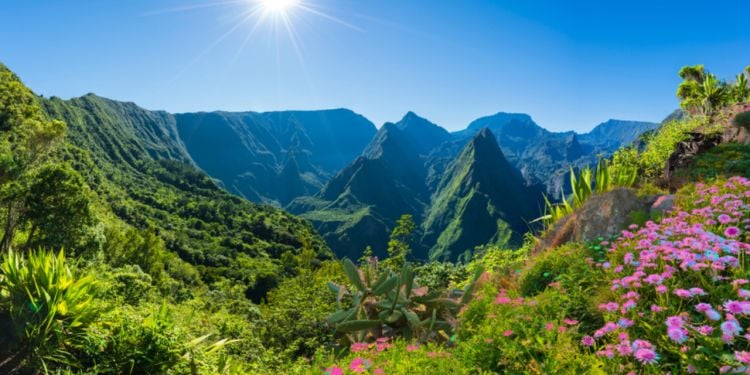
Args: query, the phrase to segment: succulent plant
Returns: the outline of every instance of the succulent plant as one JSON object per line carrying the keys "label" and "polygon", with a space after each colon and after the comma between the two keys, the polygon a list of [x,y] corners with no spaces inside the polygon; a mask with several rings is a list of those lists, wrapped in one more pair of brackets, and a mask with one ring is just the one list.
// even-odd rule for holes
{"label": "succulent plant", "polygon": [[[379,271],[377,261],[369,261],[360,270],[350,259],[345,259],[342,264],[347,277],[353,286],[352,291],[343,285],[328,283],[329,288],[337,295],[337,303],[339,310],[328,317],[328,321],[335,326],[337,332],[343,334],[352,342],[361,342],[380,337],[402,336],[407,339],[415,338],[421,341],[443,341],[448,340],[457,323],[456,317],[460,309],[470,301],[478,278],[482,272],[481,268],[476,270],[469,284],[462,290],[456,289],[449,291],[431,291],[417,284],[410,264],[404,263],[401,273],[389,270]],[[350,304],[343,303],[346,298],[350,298]]]}

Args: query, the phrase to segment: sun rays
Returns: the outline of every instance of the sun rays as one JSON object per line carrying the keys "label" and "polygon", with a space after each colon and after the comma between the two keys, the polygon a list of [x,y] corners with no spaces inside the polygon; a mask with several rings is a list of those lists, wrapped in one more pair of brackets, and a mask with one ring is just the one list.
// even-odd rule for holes
{"label": "sun rays", "polygon": [[224,31],[217,35],[215,39],[179,70],[170,82],[176,80],[194,64],[210,53],[219,45],[226,42],[231,37],[239,35],[241,42],[237,43],[235,55],[230,60],[233,64],[241,57],[246,48],[254,42],[270,42],[275,45],[277,59],[286,43],[296,56],[303,71],[307,70],[304,56],[303,39],[297,29],[296,25],[303,21],[308,21],[317,19],[336,24],[355,32],[364,32],[362,28],[345,21],[333,15],[330,8],[325,8],[315,0],[215,0],[204,3],[197,3],[166,9],[158,10],[148,13],[149,16],[156,16],[168,13],[197,12],[212,8],[221,8],[223,12],[231,16],[231,20]]}

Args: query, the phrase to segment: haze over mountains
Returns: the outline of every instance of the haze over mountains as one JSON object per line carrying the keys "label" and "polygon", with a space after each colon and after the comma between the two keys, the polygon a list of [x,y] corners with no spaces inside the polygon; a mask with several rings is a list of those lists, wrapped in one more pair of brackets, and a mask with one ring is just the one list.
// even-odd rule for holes
{"label": "haze over mountains", "polygon": [[[474,247],[484,244],[511,246],[519,244],[531,221],[541,214],[543,193],[555,198],[561,195],[569,169],[595,163],[597,158],[633,141],[642,133],[658,126],[654,123],[611,120],[597,126],[590,133],[551,132],[539,126],[526,114],[501,113],[477,119],[464,130],[452,133],[410,111],[398,123],[387,123],[379,129],[366,118],[347,109],[313,111],[249,112],[211,112],[172,114],[161,111],[149,111],[134,105],[88,95],[70,101],[91,112],[111,111],[106,118],[115,124],[101,140],[79,141],[94,145],[107,143],[101,154],[113,160],[131,160],[131,152],[146,153],[156,160],[172,160],[199,167],[228,191],[252,201],[281,207],[310,221],[338,256],[359,257],[366,246],[372,246],[375,255],[385,256],[389,234],[401,214],[412,214],[418,228],[413,245],[415,258],[453,260],[470,254]],[[79,136],[94,137],[99,133],[93,128]],[[125,141],[128,147],[115,147]]]}

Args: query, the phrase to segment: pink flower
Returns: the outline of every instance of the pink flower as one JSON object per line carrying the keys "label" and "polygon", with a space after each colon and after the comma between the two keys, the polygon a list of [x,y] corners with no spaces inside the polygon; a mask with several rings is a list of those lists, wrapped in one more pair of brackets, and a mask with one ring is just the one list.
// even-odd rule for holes
{"label": "pink flower", "polygon": [[599,307],[600,310],[608,312],[616,312],[619,307],[619,305],[615,302],[611,302],[604,304],[600,304]]}
{"label": "pink flower", "polygon": [[349,368],[352,371],[356,373],[361,373],[365,371],[366,369],[367,363],[363,358],[359,357],[357,357],[351,361]]}
{"label": "pink flower", "polygon": [[342,369],[338,367],[330,367],[325,369],[325,375],[343,375],[344,373]]}
{"label": "pink flower", "polygon": [[684,328],[672,326],[673,327],[669,327],[667,333],[669,338],[673,341],[679,344],[682,344],[686,339],[687,341],[687,332]]}
{"label": "pink flower", "polygon": [[511,302],[511,299],[505,295],[498,295],[494,302],[496,304],[507,304]]}
{"label": "pink flower", "polygon": [[750,364],[750,352],[744,351],[736,351],[734,355],[736,359],[740,362],[744,364]]}
{"label": "pink flower", "polygon": [[713,334],[714,328],[712,327],[707,325],[703,325],[699,327],[698,326],[697,330],[699,333],[705,336],[710,335],[712,332]]}
{"label": "pink flower", "polygon": [[568,325],[575,325],[579,323],[577,320],[566,318],[565,320],[564,318],[564,323]]}
{"label": "pink flower", "polygon": [[593,337],[589,336],[584,336],[581,341],[581,345],[589,347],[595,345],[595,341]]}
{"label": "pink flower", "polygon": [[419,349],[419,346],[417,345],[407,345],[406,348],[407,352],[411,352],[415,351]]}
{"label": "pink flower", "polygon": [[356,353],[362,351],[367,350],[368,346],[368,344],[367,343],[363,343],[357,342],[359,343],[353,343],[351,346],[350,351]]}
{"label": "pink flower", "polygon": [[719,223],[723,224],[727,224],[733,221],[731,217],[730,216],[725,214],[721,214],[718,218]]}
{"label": "pink flower", "polygon": [[373,374],[376,375],[385,375],[385,371],[381,368],[378,368],[373,371]]}
{"label": "pink flower", "polygon": [[638,361],[644,364],[653,364],[657,363],[659,358],[657,354],[654,350],[650,349],[639,349],[635,351],[634,356]]}
{"label": "pink flower", "polygon": [[734,238],[739,236],[740,232],[740,229],[734,226],[733,226],[726,228],[726,230],[724,232],[725,236],[730,238]]}
{"label": "pink flower", "polygon": [[724,307],[727,312],[734,314],[747,314],[750,310],[750,302],[741,302],[731,300],[724,302]]}
{"label": "pink flower", "polygon": [[502,335],[505,337],[509,337],[509,336],[513,335],[513,331],[511,330],[507,330],[505,331],[504,331]]}

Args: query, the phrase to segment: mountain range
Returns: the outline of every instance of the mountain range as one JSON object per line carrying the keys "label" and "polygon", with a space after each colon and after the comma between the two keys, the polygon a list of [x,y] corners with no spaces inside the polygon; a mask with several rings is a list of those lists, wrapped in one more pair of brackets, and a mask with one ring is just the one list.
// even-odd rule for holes
{"label": "mountain range", "polygon": [[[279,207],[310,221],[337,256],[359,257],[366,246],[371,246],[376,255],[385,256],[389,234],[400,215],[411,214],[418,226],[412,244],[414,258],[452,260],[470,255],[475,246],[491,243],[500,246],[516,246],[530,227],[528,223],[541,214],[543,193],[553,198],[562,196],[568,170],[595,163],[596,159],[634,141],[641,133],[658,127],[656,123],[609,120],[587,133],[551,132],[538,125],[526,114],[500,113],[475,120],[463,131],[451,132],[410,111],[397,123],[387,123],[378,129],[363,116],[346,109],[313,111],[172,113],[145,110],[132,103],[114,101],[91,94],[64,102],[56,98],[42,102],[47,111],[71,124],[73,143],[89,149],[98,161],[109,163],[112,169],[132,170],[142,175],[145,160],[153,160],[164,167],[166,160],[204,171],[220,187],[247,200]],[[131,207],[121,211],[136,221],[152,223],[155,212],[146,216]],[[136,200],[153,201],[156,193],[137,187]],[[192,258],[191,249],[181,249],[183,258]],[[173,223],[163,227],[167,232],[178,225]],[[138,185],[137,178],[124,183]]]}

